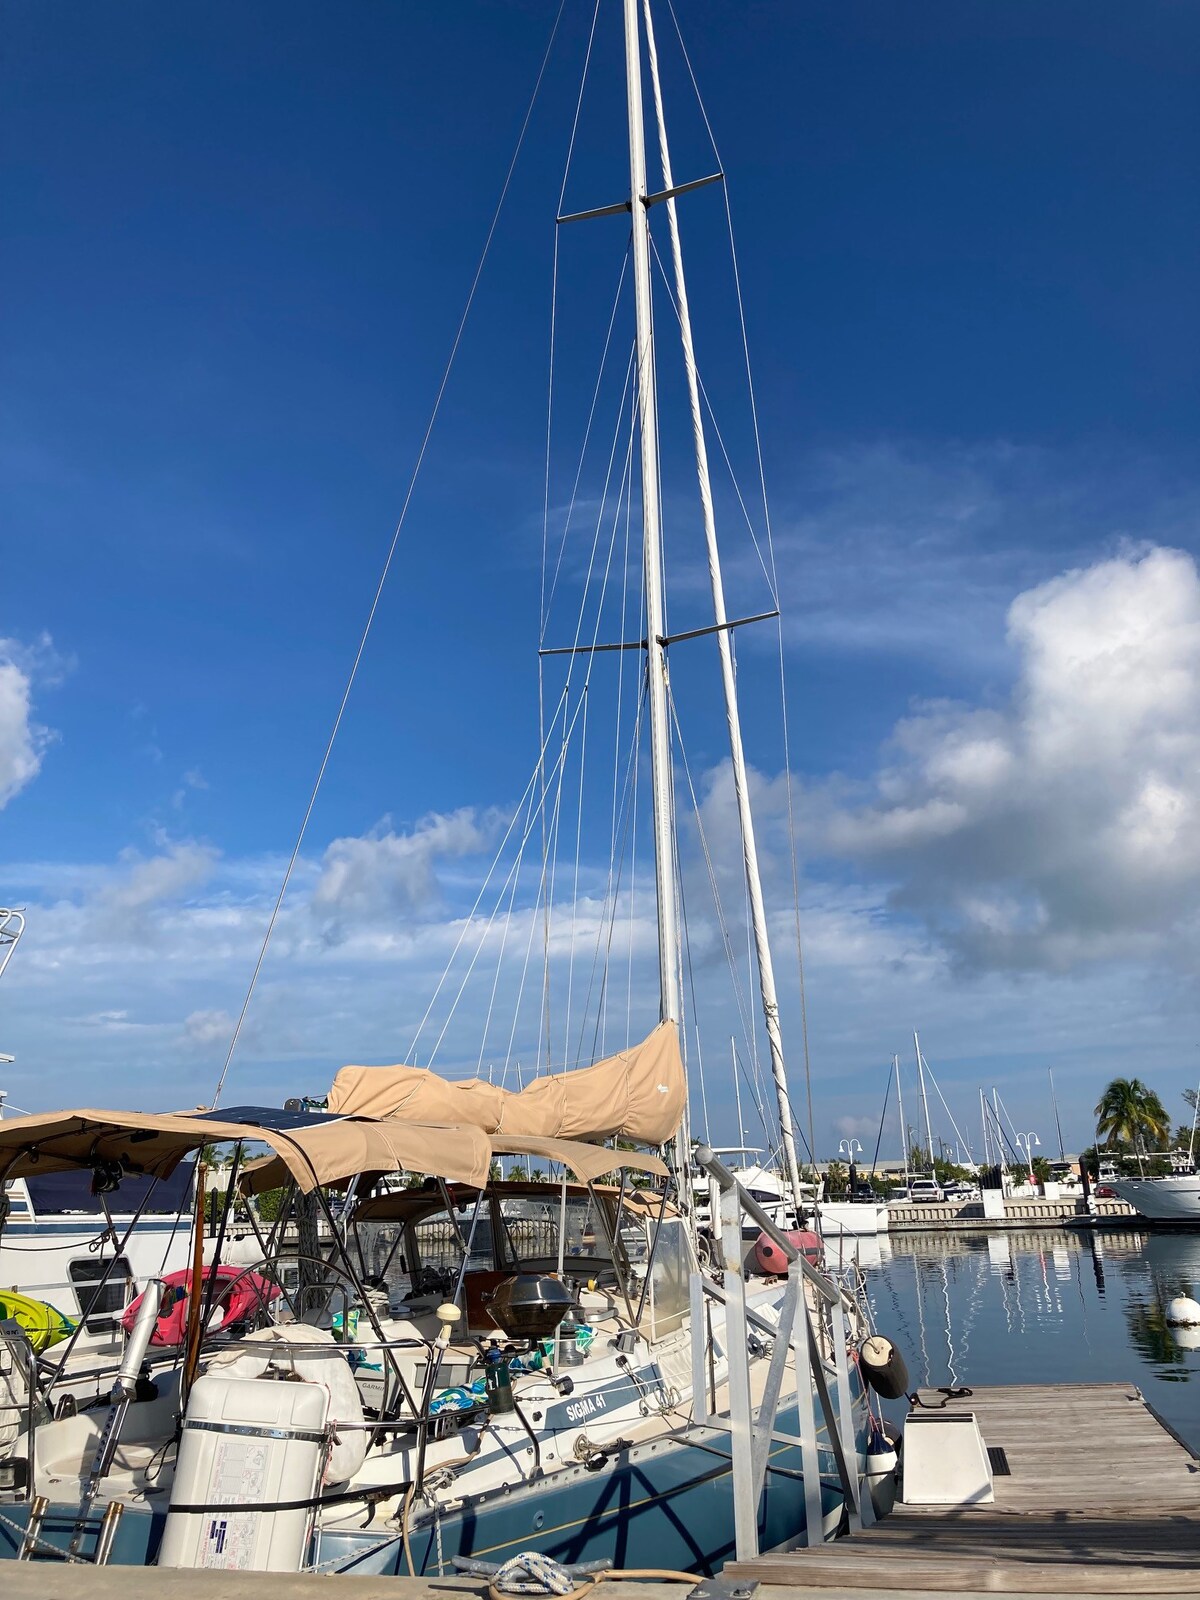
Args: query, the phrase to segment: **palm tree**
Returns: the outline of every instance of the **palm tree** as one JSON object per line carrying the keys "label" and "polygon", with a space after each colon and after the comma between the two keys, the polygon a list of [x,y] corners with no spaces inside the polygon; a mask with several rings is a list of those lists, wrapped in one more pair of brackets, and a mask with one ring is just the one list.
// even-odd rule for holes
{"label": "palm tree", "polygon": [[848,1173],[844,1165],[839,1160],[829,1161],[826,1171],[826,1188],[829,1197],[836,1200],[841,1198],[845,1195],[848,1185]]}
{"label": "palm tree", "polygon": [[1095,1109],[1098,1133],[1111,1149],[1115,1140],[1132,1144],[1139,1163],[1139,1169],[1144,1175],[1143,1148],[1147,1137],[1157,1142],[1169,1136],[1169,1119],[1158,1095],[1139,1079],[1116,1078],[1108,1084]]}

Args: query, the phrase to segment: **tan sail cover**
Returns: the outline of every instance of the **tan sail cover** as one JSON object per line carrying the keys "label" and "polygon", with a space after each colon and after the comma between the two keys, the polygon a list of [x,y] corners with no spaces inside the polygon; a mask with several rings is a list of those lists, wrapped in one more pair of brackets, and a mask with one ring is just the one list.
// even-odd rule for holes
{"label": "tan sail cover", "polygon": [[542,1076],[520,1091],[506,1091],[480,1080],[453,1083],[428,1070],[406,1066],[380,1067],[346,1066],[337,1073],[327,1100],[332,1113],[474,1126],[493,1134],[543,1136],[592,1141],[618,1136],[655,1146],[667,1142],[679,1127],[685,1103],[686,1083],[675,1024],[662,1022],[641,1044],[585,1068]]}

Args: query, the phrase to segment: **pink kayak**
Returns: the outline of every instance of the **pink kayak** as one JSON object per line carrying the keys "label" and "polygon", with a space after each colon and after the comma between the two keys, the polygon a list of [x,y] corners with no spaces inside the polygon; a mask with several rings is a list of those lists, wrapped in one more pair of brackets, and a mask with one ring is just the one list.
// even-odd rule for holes
{"label": "pink kayak", "polygon": [[[250,1316],[280,1294],[280,1287],[258,1274],[232,1264],[222,1264],[215,1268],[217,1282],[213,1294],[213,1310],[221,1320],[207,1331],[217,1331]],[[168,1292],[150,1343],[159,1346],[176,1346],[184,1343],[192,1276],[191,1270],[184,1269],[167,1275],[163,1281]],[[127,1309],[122,1318],[122,1326],[127,1333],[131,1331],[143,1297],[139,1295]],[[201,1293],[205,1293],[214,1268],[204,1268]],[[229,1289],[235,1284],[236,1288],[230,1296]]]}
{"label": "pink kayak", "polygon": [[[759,1234],[754,1250],[754,1260],[760,1272],[772,1276],[781,1276],[786,1274],[788,1266],[787,1258],[766,1232]],[[785,1236],[794,1248],[800,1252],[809,1263],[815,1266],[820,1265],[823,1253],[822,1241],[816,1233],[808,1230],[789,1230]]]}

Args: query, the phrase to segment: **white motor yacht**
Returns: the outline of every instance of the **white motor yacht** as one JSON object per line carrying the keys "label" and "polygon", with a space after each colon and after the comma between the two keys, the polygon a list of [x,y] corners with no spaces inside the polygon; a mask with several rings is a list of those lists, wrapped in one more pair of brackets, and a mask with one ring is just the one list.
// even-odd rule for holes
{"label": "white motor yacht", "polygon": [[1174,1173],[1160,1177],[1111,1177],[1103,1180],[1120,1198],[1128,1203],[1142,1216],[1150,1220],[1179,1223],[1200,1223],[1200,1173]]}

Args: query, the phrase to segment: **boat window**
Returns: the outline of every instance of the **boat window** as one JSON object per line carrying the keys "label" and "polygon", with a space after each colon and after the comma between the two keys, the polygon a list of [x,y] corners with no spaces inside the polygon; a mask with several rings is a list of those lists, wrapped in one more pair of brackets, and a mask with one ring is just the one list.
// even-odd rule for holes
{"label": "boat window", "polygon": [[387,1284],[389,1288],[407,1282],[408,1264],[404,1244],[402,1223],[394,1220],[368,1220],[356,1220],[353,1224],[354,1246],[362,1274],[366,1278],[377,1279]]}
{"label": "boat window", "polygon": [[466,1241],[470,1240],[469,1271],[491,1271],[497,1266],[494,1256],[491,1221],[486,1203],[481,1209],[472,1235],[472,1224],[476,1203],[474,1197],[451,1211],[445,1208],[413,1225],[414,1242],[420,1267],[443,1273],[457,1274],[462,1264]]}
{"label": "boat window", "polygon": [[80,1316],[85,1319],[87,1330],[93,1333],[114,1331],[127,1303],[132,1282],[132,1272],[128,1259],[122,1255],[117,1258],[106,1283],[99,1286],[113,1259],[90,1256],[70,1261],[68,1269],[69,1277],[74,1289]]}
{"label": "boat window", "polygon": [[[523,1272],[554,1272],[558,1267],[560,1226],[564,1219],[561,1188],[547,1185],[545,1196],[499,1195],[498,1207],[504,1234],[504,1246],[508,1264]],[[614,1268],[607,1225],[600,1202],[589,1193],[567,1195],[565,1209],[565,1232],[563,1238],[563,1271],[589,1279]]]}
{"label": "boat window", "polygon": [[[144,1215],[173,1215],[189,1209],[194,1166],[190,1160],[179,1164],[169,1178],[157,1180],[137,1175],[126,1175],[108,1204],[114,1214],[131,1215],[144,1207]],[[104,1212],[99,1198],[91,1192],[92,1174],[87,1170],[71,1170],[62,1172],[30,1174],[25,1180],[30,1205],[36,1215],[77,1214],[100,1215]]]}
{"label": "boat window", "polygon": [[658,1234],[653,1250],[648,1300],[651,1340],[656,1341],[677,1330],[685,1321],[690,1307],[690,1276],[695,1269],[689,1240],[682,1217],[668,1217],[659,1222],[652,1220],[647,1223],[647,1237],[653,1240],[655,1227]]}

